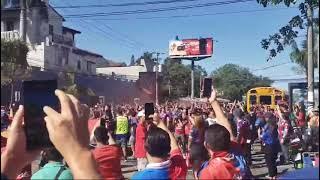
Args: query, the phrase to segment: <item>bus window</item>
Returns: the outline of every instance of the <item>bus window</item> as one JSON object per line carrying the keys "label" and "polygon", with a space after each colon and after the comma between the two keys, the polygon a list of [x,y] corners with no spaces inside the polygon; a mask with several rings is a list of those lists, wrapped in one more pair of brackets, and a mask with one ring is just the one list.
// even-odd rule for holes
{"label": "bus window", "polygon": [[279,103],[278,102],[278,101],[282,101],[282,96],[275,96],[275,104]]}
{"label": "bus window", "polygon": [[250,104],[256,104],[257,103],[257,99],[255,95],[251,95],[250,98]]}
{"label": "bus window", "polygon": [[267,105],[271,105],[272,100],[271,97],[272,96],[260,96],[260,104]]}

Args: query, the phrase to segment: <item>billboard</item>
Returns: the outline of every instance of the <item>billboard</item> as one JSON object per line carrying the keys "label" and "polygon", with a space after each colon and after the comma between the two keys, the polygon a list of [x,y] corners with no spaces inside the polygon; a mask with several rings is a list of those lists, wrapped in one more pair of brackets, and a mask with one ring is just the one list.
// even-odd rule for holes
{"label": "billboard", "polygon": [[206,57],[211,57],[213,53],[213,39],[211,38],[202,38],[200,39],[190,39],[178,40],[170,41],[169,46],[169,54],[170,58],[187,58]]}

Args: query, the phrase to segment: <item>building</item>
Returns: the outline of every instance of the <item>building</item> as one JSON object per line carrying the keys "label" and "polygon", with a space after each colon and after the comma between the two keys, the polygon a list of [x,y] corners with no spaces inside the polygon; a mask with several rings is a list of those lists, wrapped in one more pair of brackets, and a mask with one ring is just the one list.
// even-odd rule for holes
{"label": "building", "polygon": [[[76,47],[75,39],[76,35],[82,33],[78,31],[68,27],[63,26],[64,19],[62,15],[57,12],[49,3],[48,0],[32,0],[28,6],[26,14],[26,41],[30,50],[28,54],[27,59],[29,66],[36,68],[36,69],[58,71],[69,71],[87,74],[96,74],[96,61],[106,61],[106,59],[101,55]],[[19,32],[20,26],[20,9],[19,0],[4,0],[3,5],[1,8],[1,38],[8,40],[18,39],[20,36]]]}

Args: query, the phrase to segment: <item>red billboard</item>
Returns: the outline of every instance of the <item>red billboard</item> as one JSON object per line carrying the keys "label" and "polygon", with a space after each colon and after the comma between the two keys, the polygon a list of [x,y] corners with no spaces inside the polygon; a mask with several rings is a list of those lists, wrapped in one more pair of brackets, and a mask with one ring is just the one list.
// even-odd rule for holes
{"label": "red billboard", "polygon": [[170,41],[169,46],[169,54],[170,58],[186,58],[205,57],[211,57],[213,53],[213,39],[211,38],[202,38],[200,39],[188,39],[180,40]]}

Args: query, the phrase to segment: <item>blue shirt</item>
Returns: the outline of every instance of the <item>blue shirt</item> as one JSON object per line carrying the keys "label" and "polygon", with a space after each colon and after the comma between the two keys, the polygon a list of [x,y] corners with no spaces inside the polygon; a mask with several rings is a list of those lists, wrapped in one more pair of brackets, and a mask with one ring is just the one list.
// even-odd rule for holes
{"label": "blue shirt", "polygon": [[149,179],[169,179],[169,171],[166,167],[165,169],[146,169],[142,171],[135,173],[131,178],[132,180]]}
{"label": "blue shirt", "polygon": [[[46,179],[54,179],[55,177],[58,173],[61,167],[65,167],[64,166],[61,162],[52,162],[48,163],[42,168],[38,171],[32,175],[31,180]],[[65,168],[65,170],[61,172],[60,177],[59,175],[58,179],[71,180],[73,179],[73,176],[70,170],[71,169]]]}
{"label": "blue shirt", "polygon": [[265,124],[264,130],[262,135],[262,139],[265,144],[268,145],[273,145],[277,143],[278,139],[278,136],[277,138],[278,134],[276,130],[275,129],[272,133],[272,131],[267,124],[266,126]]}

